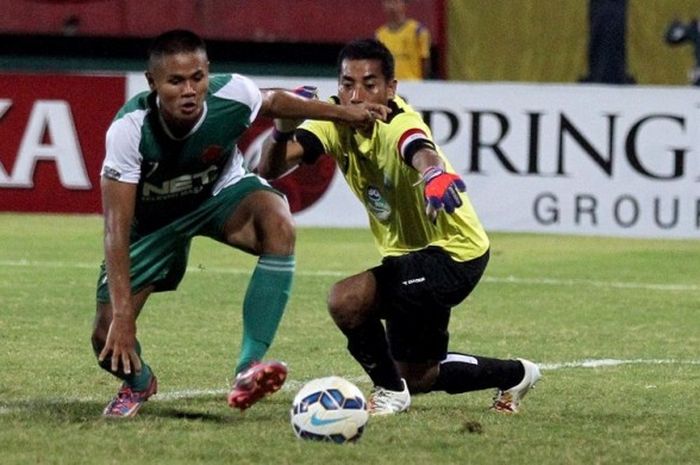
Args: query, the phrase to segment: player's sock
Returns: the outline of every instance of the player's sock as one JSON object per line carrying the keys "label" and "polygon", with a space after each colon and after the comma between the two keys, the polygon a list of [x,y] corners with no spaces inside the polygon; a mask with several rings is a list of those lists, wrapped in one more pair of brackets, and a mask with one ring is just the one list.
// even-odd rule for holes
{"label": "player's sock", "polygon": [[431,390],[436,391],[444,391],[451,394],[456,394],[466,392],[491,388],[507,389],[517,384],[523,379],[524,371],[522,364],[517,360],[504,360],[457,353],[448,353],[447,357],[440,363],[440,371],[437,379]]}
{"label": "player's sock", "polygon": [[142,361],[142,367],[140,373],[132,373],[132,375],[128,376],[124,379],[131,388],[136,391],[145,391],[148,387],[152,376],[152,372],[149,366]]}
{"label": "player's sock", "polygon": [[[136,351],[139,356],[141,363],[141,371],[138,373],[132,370],[132,373],[128,374],[124,373],[121,367],[116,372],[111,370],[111,357],[106,357],[99,365],[105,370],[124,381],[136,391],[143,391],[148,387],[152,374],[151,368],[146,364],[141,356],[141,347],[139,341],[136,339]],[[101,349],[94,348],[96,354],[98,354]]]}
{"label": "player's sock", "polygon": [[261,360],[267,351],[273,339],[280,322],[289,297],[292,285],[295,266],[295,256],[262,255],[259,259],[250,281],[243,304],[243,337],[241,351],[235,373],[243,372],[252,362]]}
{"label": "player's sock", "polygon": [[384,328],[380,320],[375,319],[367,321],[353,329],[342,329],[348,340],[348,349],[353,356],[360,364],[375,385],[393,391],[402,391],[404,386],[392,359],[390,354]]}

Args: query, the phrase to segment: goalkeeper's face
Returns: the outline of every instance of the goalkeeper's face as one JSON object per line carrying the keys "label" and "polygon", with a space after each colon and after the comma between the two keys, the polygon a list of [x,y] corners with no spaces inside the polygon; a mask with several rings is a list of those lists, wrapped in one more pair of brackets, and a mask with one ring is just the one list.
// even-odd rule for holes
{"label": "goalkeeper's face", "polygon": [[341,64],[339,77],[338,96],[342,104],[347,105],[367,103],[374,103],[386,105],[395,95],[397,84],[395,79],[388,80],[383,74],[380,60],[372,59],[344,59]]}
{"label": "goalkeeper's face", "polygon": [[193,126],[201,115],[203,110],[203,103],[207,93],[209,78],[209,63],[205,51],[195,51],[165,55],[150,63],[149,70],[146,75],[151,89],[157,92],[161,114],[171,128],[187,130]]}

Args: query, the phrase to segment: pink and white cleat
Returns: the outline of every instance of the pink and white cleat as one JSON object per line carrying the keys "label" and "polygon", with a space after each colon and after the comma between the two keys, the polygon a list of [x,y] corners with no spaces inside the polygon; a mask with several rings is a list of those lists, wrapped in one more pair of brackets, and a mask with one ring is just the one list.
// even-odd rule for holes
{"label": "pink and white cleat", "polygon": [[285,382],[287,374],[287,366],[283,362],[275,361],[270,361],[266,362],[255,362],[247,369],[237,375],[231,391],[228,396],[228,403],[230,407],[239,409],[243,411],[264,397],[273,393],[279,390]]}

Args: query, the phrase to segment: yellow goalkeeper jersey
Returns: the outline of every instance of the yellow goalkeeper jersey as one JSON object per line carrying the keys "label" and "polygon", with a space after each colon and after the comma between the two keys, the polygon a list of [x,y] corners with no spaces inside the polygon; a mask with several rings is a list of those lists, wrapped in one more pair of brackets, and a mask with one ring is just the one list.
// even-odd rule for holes
{"label": "yellow goalkeeper jersey", "polygon": [[385,25],[378,28],[375,34],[377,40],[381,42],[391,51],[395,61],[395,77],[400,80],[410,80],[423,79],[423,67],[422,60],[430,58],[430,45],[431,41],[429,31],[419,22],[413,19],[407,19],[400,28],[394,30]]}
{"label": "yellow goalkeeper jersey", "polygon": [[[403,161],[403,150],[416,139],[426,139],[432,141],[431,131],[419,114],[397,96],[390,104],[393,111],[388,122],[376,122],[369,138],[346,126],[326,121],[306,121],[300,127],[300,136],[304,136],[304,130],[313,135],[322,146],[323,153],[327,153],[335,159],[350,188],[365,207],[369,218],[369,224],[377,246],[382,256],[395,256],[432,246],[443,247],[455,260],[466,261],[480,256],[489,248],[489,240],[466,193],[461,194],[463,205],[450,215],[441,210],[434,225],[426,215],[422,181],[420,173]],[[440,149],[436,148],[448,171],[454,173],[454,169]]]}

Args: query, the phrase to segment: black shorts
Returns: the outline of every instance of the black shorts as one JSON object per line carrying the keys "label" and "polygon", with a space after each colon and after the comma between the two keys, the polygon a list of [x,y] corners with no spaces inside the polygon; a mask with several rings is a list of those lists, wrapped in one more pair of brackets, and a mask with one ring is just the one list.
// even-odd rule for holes
{"label": "black shorts", "polygon": [[455,261],[440,248],[432,247],[400,256],[385,258],[380,265],[370,270],[377,280],[382,318],[386,320],[387,335],[394,360],[405,362],[441,361],[446,356],[449,338],[448,325],[452,308],[464,300],[473,290],[483,274],[489,259],[488,251],[478,258],[465,262]]}

